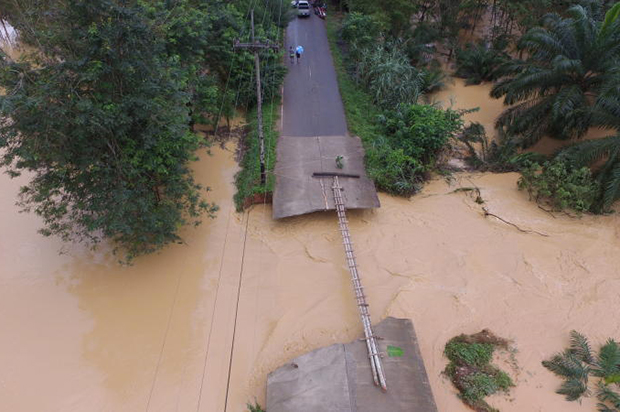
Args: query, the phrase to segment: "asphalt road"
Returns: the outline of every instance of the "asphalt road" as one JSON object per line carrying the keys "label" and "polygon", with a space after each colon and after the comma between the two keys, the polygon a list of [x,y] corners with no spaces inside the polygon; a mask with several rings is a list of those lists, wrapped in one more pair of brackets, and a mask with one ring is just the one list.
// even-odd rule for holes
{"label": "asphalt road", "polygon": [[[284,84],[281,132],[277,147],[276,180],[273,202],[273,217],[277,219],[314,212],[335,209],[331,192],[332,178],[316,178],[313,173],[343,173],[357,177],[341,179],[346,208],[374,208],[380,206],[374,185],[366,176],[364,164],[364,150],[359,138],[348,135],[346,119],[327,38],[325,22],[314,15],[308,18],[294,20],[288,25],[286,49],[300,45],[305,49],[299,62],[291,63],[287,56],[289,70]],[[340,167],[336,166],[338,158]]]}
{"label": "asphalt road", "polygon": [[346,120],[324,25],[324,21],[314,15],[308,18],[297,18],[288,25],[287,32],[286,51],[292,45],[294,50],[298,45],[303,46],[304,52],[299,62],[291,64],[287,56],[289,72],[285,80],[284,87],[282,130],[282,136],[343,136],[347,134]]}

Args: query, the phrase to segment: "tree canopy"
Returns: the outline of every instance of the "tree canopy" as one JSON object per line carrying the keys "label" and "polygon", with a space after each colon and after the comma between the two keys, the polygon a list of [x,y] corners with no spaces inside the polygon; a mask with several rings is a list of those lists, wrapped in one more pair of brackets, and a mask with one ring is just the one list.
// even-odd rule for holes
{"label": "tree canopy", "polygon": [[[180,241],[179,230],[185,224],[198,224],[203,213],[211,217],[217,208],[205,199],[206,190],[194,181],[190,168],[197,149],[207,143],[190,128],[194,121],[217,121],[222,111],[230,113],[236,101],[234,90],[249,103],[256,95],[251,89],[225,88],[227,81],[237,85],[250,84],[253,80],[253,64],[247,52],[233,53],[232,40],[237,37],[244,41],[248,36],[246,6],[239,2],[179,0],[173,1],[68,0],[61,2],[33,0],[14,4],[5,14],[19,32],[21,40],[31,45],[33,51],[14,62],[3,54],[0,66],[0,85],[7,93],[0,97],[0,164],[14,177],[25,171],[32,180],[21,189],[20,204],[25,210],[34,211],[44,219],[43,234],[96,243],[104,239],[112,240],[123,260],[158,250],[167,244]],[[283,0],[259,9],[258,37],[277,30],[285,24]],[[279,73],[267,76],[266,89],[278,87],[284,71],[272,58],[265,70]]]}
{"label": "tree canopy", "polygon": [[509,63],[504,69],[505,77],[494,86],[491,95],[497,98],[504,97],[504,103],[511,106],[498,119],[498,126],[506,128],[509,133],[521,136],[524,145],[531,145],[545,135],[563,139],[578,138],[584,135],[590,127],[595,125],[592,116],[594,104],[604,85],[614,74],[620,54],[620,21],[609,11],[610,18],[603,23],[592,16],[592,11],[582,6],[574,6],[569,9],[567,18],[556,14],[547,15],[543,26],[532,29],[522,38],[519,47],[530,57]]}

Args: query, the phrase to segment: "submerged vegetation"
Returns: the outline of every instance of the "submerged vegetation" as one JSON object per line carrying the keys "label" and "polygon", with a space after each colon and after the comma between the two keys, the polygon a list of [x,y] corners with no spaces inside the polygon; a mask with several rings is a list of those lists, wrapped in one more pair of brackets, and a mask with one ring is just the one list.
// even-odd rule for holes
{"label": "submerged vegetation", "polygon": [[590,169],[585,167],[574,168],[561,161],[554,160],[543,164],[529,162],[521,171],[522,175],[518,183],[519,188],[526,190],[537,203],[549,204],[553,210],[559,211],[569,209],[579,212],[586,212],[592,210],[600,189],[597,183],[592,177]]}
{"label": "submerged vegetation", "polygon": [[615,340],[611,339],[601,346],[597,355],[592,351],[589,341],[585,336],[573,330],[570,335],[570,346],[562,352],[555,355],[550,359],[542,362],[543,366],[564,380],[557,393],[565,396],[567,401],[575,401],[594,393],[598,401],[597,410],[601,412],[620,412],[620,346]]}
{"label": "submerged vegetation", "polygon": [[477,412],[493,412],[498,411],[486,402],[484,398],[500,391],[507,392],[514,384],[509,376],[491,363],[495,349],[508,349],[508,343],[504,340],[497,337],[487,330],[471,335],[460,335],[453,338],[446,344],[444,354],[450,361],[444,372],[459,391],[461,400]]}

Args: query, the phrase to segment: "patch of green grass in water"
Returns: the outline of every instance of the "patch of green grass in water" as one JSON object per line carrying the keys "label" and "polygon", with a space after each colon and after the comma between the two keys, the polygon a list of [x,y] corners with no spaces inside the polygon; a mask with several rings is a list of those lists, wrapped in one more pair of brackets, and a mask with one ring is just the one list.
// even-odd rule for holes
{"label": "patch of green grass in water", "polygon": [[479,335],[460,335],[450,340],[445,346],[444,353],[450,362],[446,367],[444,372],[460,392],[460,398],[475,411],[484,412],[498,412],[498,410],[490,406],[483,398],[501,391],[507,392],[514,384],[511,378],[503,371],[491,364],[496,345],[483,340]]}

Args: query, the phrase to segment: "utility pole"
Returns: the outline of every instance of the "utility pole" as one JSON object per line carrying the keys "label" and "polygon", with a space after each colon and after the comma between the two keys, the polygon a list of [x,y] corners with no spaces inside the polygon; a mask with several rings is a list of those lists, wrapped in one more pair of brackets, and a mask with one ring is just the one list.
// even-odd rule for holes
{"label": "utility pole", "polygon": [[252,43],[241,43],[237,40],[234,45],[234,48],[239,49],[246,49],[254,51],[256,78],[257,100],[258,131],[260,150],[260,172],[261,184],[265,185],[266,181],[265,150],[262,111],[262,93],[260,67],[259,50],[264,49],[273,49],[278,50],[280,46],[269,43],[264,43],[256,42],[255,38],[254,19],[254,9],[251,10],[251,31]]}

